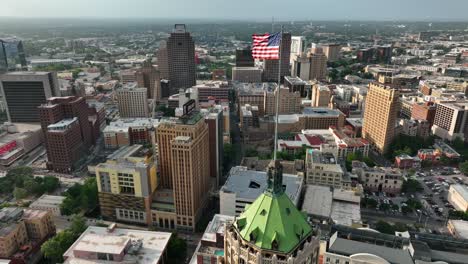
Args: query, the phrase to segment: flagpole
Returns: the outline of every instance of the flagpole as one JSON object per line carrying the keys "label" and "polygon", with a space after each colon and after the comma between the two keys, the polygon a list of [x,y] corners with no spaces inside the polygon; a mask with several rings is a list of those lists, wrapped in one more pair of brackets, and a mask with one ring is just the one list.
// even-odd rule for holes
{"label": "flagpole", "polygon": [[274,145],[274,149],[273,160],[276,161],[277,159],[277,154],[278,134],[278,127],[279,107],[280,90],[281,80],[281,75],[282,55],[282,49],[283,29],[283,25],[281,25],[281,29],[279,46],[279,50],[278,71],[278,84],[276,92],[277,92],[276,97],[276,103],[275,116],[276,116],[275,120],[275,124]]}

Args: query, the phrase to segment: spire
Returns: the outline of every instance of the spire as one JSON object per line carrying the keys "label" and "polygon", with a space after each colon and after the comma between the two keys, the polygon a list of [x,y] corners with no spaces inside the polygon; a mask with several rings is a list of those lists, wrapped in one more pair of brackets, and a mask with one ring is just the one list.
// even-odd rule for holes
{"label": "spire", "polygon": [[283,193],[284,192],[283,187],[282,178],[283,168],[281,164],[278,160],[272,160],[268,166],[267,171],[268,183],[267,192],[272,194],[275,195],[279,195]]}

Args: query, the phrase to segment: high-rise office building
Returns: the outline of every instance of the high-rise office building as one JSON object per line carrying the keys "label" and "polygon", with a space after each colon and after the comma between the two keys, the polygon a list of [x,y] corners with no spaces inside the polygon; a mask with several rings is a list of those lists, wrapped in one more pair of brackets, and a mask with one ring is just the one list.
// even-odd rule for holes
{"label": "high-rise office building", "polygon": [[[286,76],[290,76],[290,71],[289,64],[290,66],[291,46],[291,33],[283,33],[281,43],[281,80]],[[279,64],[279,60],[264,60],[264,65],[263,80],[271,82],[278,82]]]}
{"label": "high-rise office building", "polygon": [[223,139],[224,125],[223,110],[218,108],[214,108],[207,111],[209,112],[205,114],[205,121],[208,125],[209,137],[210,175],[215,182],[215,187],[217,188],[220,178],[222,175],[223,148]]}
{"label": "high-rise office building", "polygon": [[314,107],[328,107],[330,103],[331,96],[331,92],[329,88],[327,86],[318,84],[314,84],[312,87],[312,94],[311,98],[312,98],[311,106]]}
{"label": "high-rise office building", "polygon": [[148,61],[143,64],[143,67],[136,72],[136,79],[138,87],[142,87],[147,88],[147,95],[149,99],[154,99],[158,101],[161,100],[161,89],[160,76],[159,72],[156,67],[152,65],[150,61]]}
{"label": "high-rise office building", "polygon": [[398,91],[388,86],[378,83],[371,83],[370,82],[366,100],[366,105],[364,113],[363,137],[380,153],[386,153],[395,136],[395,121],[397,116],[399,101],[398,102],[399,95]]}
{"label": "high-rise office building", "polygon": [[291,74],[294,77],[298,77],[303,80],[311,80],[310,76],[311,66],[310,58],[304,53],[302,53],[302,54],[293,58]]}
{"label": "high-rise office building", "polygon": [[152,195],[156,190],[158,185],[156,171],[156,165],[152,153],[141,145],[124,146],[109,156],[106,162],[98,164],[95,168],[96,177],[100,207],[102,216],[107,219],[134,223],[151,224],[151,207]]}
{"label": "high-rise office building", "polygon": [[171,87],[173,94],[177,93],[179,88],[190,88],[196,84],[195,71],[195,44],[189,32],[187,32],[184,24],[176,24],[167,42],[167,49],[169,72],[169,78],[171,82]]}
{"label": "high-rise office building", "polygon": [[39,115],[37,109],[38,106],[45,103],[48,98],[60,95],[56,74],[52,72],[12,72],[0,76],[0,88],[6,105],[9,122],[39,122]]}
{"label": "high-rise office building", "polygon": [[298,77],[288,76],[286,76],[284,85],[289,88],[289,91],[292,92],[299,92],[301,97],[305,98],[306,96],[307,98],[310,89],[310,85],[305,81]]}
{"label": "high-rise office building", "polygon": [[147,96],[147,88],[141,88],[126,86],[116,91],[116,94],[119,112],[121,118],[138,118],[149,117],[150,111],[149,113],[149,108]]}
{"label": "high-rise office building", "polygon": [[254,67],[254,60],[252,56],[252,51],[250,47],[243,49],[237,49],[236,52],[236,67]]}
{"label": "high-rise office building", "polygon": [[159,73],[160,71],[160,78],[163,79],[169,79],[169,71],[168,56],[167,43],[166,41],[162,41],[156,53],[157,62]]}
{"label": "high-rise office building", "polygon": [[[88,105],[84,97],[57,97],[48,99],[46,104],[39,106],[36,110],[39,114],[42,129],[44,133],[46,145],[48,161],[47,166],[55,171],[64,172],[69,172],[73,170],[77,161],[78,161],[91,145],[95,143],[95,137],[93,134],[94,128],[92,124],[88,119],[89,114]],[[93,124],[99,127],[101,124]]]}
{"label": "high-rise office building", "polygon": [[[14,38],[4,39],[0,40],[0,50],[1,48],[0,54],[3,53],[5,66],[6,66],[7,70],[14,70],[20,68],[25,70],[27,66],[26,55],[25,57],[24,49],[22,41]],[[0,61],[0,65],[2,64]],[[2,54],[0,58],[1,59]]]}
{"label": "high-rise office building", "polygon": [[375,58],[376,62],[391,63],[392,51],[393,50],[391,45],[387,45],[385,46],[380,46],[376,48],[375,54]]}
{"label": "high-rise office building", "polygon": [[435,116],[433,125],[432,130],[433,134],[444,139],[451,141],[455,139],[455,138],[459,138],[465,141],[468,141],[468,99],[463,101],[453,102],[445,102],[437,104]]}
{"label": "high-rise office building", "polygon": [[333,62],[338,60],[340,56],[340,52],[341,46],[338,44],[326,44],[322,45],[323,52],[329,61]]}
{"label": "high-rise office building", "polygon": [[370,63],[373,59],[373,49],[371,48],[365,48],[357,51],[357,60],[360,62],[366,63]]}
{"label": "high-rise office building", "polygon": [[322,80],[326,78],[327,76],[327,58],[324,53],[318,52],[316,53],[310,53],[309,52],[308,57],[310,61],[310,72],[309,79],[311,80],[315,79],[318,80]]}
{"label": "high-rise office building", "polygon": [[292,36],[291,39],[291,44],[290,61],[291,65],[293,62],[293,60],[296,56],[300,56],[304,51],[305,47],[305,37],[303,36]]}
{"label": "high-rise office building", "polygon": [[6,53],[2,40],[0,40],[0,74],[5,72],[8,71],[8,63]]}

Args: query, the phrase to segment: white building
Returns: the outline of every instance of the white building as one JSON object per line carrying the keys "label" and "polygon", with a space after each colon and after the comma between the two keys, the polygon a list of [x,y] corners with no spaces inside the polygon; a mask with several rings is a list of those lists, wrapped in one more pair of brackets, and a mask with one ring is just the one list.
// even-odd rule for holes
{"label": "white building", "polygon": [[447,228],[451,234],[455,237],[459,239],[468,239],[468,221],[458,220],[449,220],[447,224]]}
{"label": "white building", "polygon": [[[220,190],[220,214],[234,216],[238,216],[243,212],[246,205],[250,205],[258,197],[262,194],[267,187],[267,178],[266,171],[254,171],[242,166],[237,166],[232,168],[225,184]],[[289,174],[283,174],[283,184],[286,193],[293,203],[297,206],[299,202],[300,195],[302,187],[302,177]]]}
{"label": "white building", "polygon": [[306,168],[307,172],[306,177],[306,182],[307,184],[327,186],[337,188],[342,188],[342,179],[344,175],[344,172],[340,165],[337,162],[337,158],[331,153],[318,151],[318,150],[309,149],[306,153]]}
{"label": "white building", "polygon": [[292,65],[294,57],[298,56],[304,51],[305,45],[305,37],[303,36],[292,36],[291,39],[291,45],[290,62]]}
{"label": "white building", "polygon": [[468,211],[468,189],[466,186],[458,184],[451,184],[448,192],[448,196],[447,200],[453,205],[456,210],[463,211],[465,212]]}
{"label": "white building", "polygon": [[50,211],[52,215],[59,216],[61,215],[60,206],[65,198],[64,196],[47,195],[45,194],[39,198],[32,203],[30,204],[29,208],[34,209]]}

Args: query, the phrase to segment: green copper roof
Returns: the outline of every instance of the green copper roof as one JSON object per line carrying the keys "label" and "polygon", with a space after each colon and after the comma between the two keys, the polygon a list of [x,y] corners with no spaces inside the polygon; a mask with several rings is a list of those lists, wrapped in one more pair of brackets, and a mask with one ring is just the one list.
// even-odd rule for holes
{"label": "green copper roof", "polygon": [[311,226],[307,222],[304,215],[298,210],[284,192],[266,192],[261,195],[236,219],[235,225],[242,238],[263,249],[269,249],[287,253],[294,249],[312,230]]}

